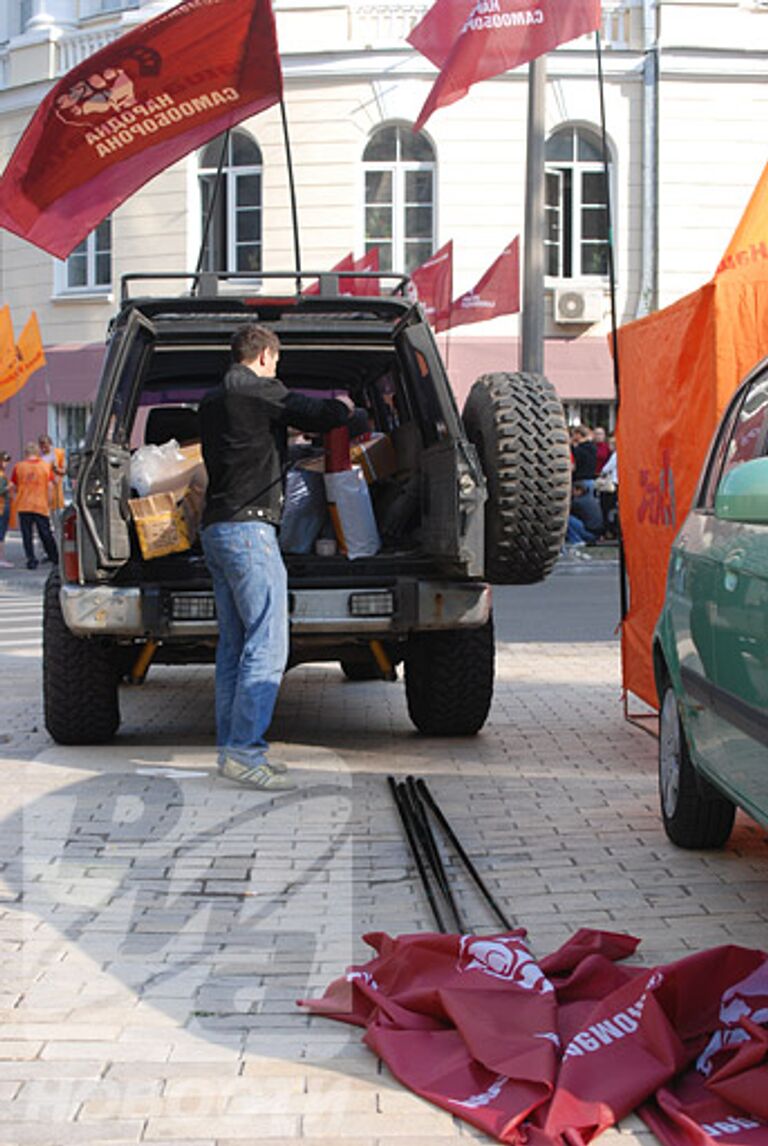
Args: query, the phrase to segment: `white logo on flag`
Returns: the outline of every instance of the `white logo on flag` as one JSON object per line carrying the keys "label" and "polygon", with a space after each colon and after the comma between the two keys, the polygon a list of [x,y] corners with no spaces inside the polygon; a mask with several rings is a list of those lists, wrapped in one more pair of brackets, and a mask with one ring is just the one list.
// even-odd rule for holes
{"label": "white logo on flag", "polygon": [[520,943],[518,939],[498,939],[488,940],[476,938],[472,936],[462,936],[460,945],[458,970],[462,972],[479,971],[498,979],[513,982],[522,987],[542,994],[554,991],[553,987],[531,955]]}
{"label": "white logo on flag", "polygon": [[475,1109],[489,1105],[492,1102],[497,1098],[504,1086],[508,1081],[508,1076],[498,1076],[495,1082],[484,1092],[471,1096],[465,1100],[453,1099],[449,1099],[450,1104],[470,1109]]}

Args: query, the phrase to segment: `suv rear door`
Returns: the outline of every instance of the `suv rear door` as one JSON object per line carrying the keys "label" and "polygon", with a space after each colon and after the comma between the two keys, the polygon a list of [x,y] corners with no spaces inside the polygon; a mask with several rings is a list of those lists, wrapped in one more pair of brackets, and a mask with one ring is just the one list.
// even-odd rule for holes
{"label": "suv rear door", "polygon": [[103,371],[101,385],[88,431],[75,499],[82,527],[79,533],[81,567],[86,580],[91,580],[98,571],[114,571],[128,560],[130,553],[127,498],[129,494],[130,433],[143,375],[155,336],[154,326],[139,310],[133,309],[113,333]]}
{"label": "suv rear door", "polygon": [[409,398],[422,433],[424,448],[421,458],[421,504],[422,544],[426,552],[460,565],[467,576],[482,576],[484,567],[484,523],[485,483],[475,450],[465,437],[451,389],[430,330],[426,325],[405,326],[400,333],[398,348],[407,365],[406,374],[410,381]]}

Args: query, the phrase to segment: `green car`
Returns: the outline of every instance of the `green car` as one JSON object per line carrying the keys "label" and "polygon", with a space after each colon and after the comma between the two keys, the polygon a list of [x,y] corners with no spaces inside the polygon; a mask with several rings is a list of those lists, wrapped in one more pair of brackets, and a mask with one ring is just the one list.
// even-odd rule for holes
{"label": "green car", "polygon": [[667,835],[674,844],[690,849],[723,846],[732,829],[736,805],[768,827],[768,453],[768,357],[748,375],[732,399],[712,443],[691,510],[675,540],[670,557],[665,602],[654,634],[654,669],[660,706],[659,779],[661,810]]}

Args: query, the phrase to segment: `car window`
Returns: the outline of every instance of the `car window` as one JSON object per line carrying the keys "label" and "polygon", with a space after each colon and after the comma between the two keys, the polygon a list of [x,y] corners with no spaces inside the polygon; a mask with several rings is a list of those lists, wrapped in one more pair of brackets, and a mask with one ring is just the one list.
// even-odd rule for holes
{"label": "car window", "polygon": [[717,487],[726,473],[747,461],[768,454],[768,373],[757,378],[743,396],[739,395],[724,418],[709,460],[707,473],[698,505],[710,508],[713,506]]}
{"label": "car window", "polygon": [[768,436],[768,373],[752,384],[747,393],[738,415],[726,452],[723,468],[723,476],[730,470],[743,463],[766,454],[766,440]]}

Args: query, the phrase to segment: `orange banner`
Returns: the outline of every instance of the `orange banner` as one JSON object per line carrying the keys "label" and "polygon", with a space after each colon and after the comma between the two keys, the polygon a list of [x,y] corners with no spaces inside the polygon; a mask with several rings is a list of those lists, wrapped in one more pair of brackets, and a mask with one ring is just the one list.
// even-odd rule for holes
{"label": "orange banner", "polygon": [[0,378],[0,405],[8,400],[21,390],[32,374],[46,364],[40,331],[36,313],[33,311],[20,336],[16,347],[15,359],[7,362],[3,360]]}
{"label": "orange banner", "polygon": [[741,270],[756,264],[768,265],[768,163],[767,163],[733,236],[718,267],[717,274],[731,270]]}
{"label": "orange banner", "polygon": [[621,328],[618,333],[621,397],[617,436],[620,512],[629,588],[629,609],[622,626],[623,688],[657,708],[652,661],[652,635],[664,598],[670,546],[691,505],[709,443],[723,409],[740,381],[768,352],[768,262],[751,264],[737,275],[722,275],[665,309]]}

